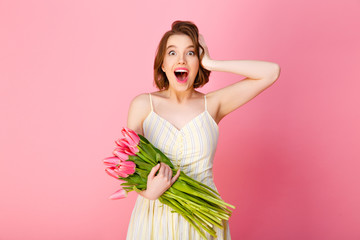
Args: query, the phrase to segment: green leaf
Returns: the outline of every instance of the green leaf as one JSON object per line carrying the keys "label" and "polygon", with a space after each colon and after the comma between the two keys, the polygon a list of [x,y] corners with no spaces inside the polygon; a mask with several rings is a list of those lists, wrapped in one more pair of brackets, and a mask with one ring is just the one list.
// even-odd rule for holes
{"label": "green leaf", "polygon": [[155,166],[146,162],[141,159],[139,160],[134,160],[134,162],[137,166],[139,168],[144,170],[148,170],[151,171],[151,169]]}
{"label": "green leaf", "polygon": [[133,186],[133,190],[134,190],[138,193],[140,193],[142,191],[135,186]]}

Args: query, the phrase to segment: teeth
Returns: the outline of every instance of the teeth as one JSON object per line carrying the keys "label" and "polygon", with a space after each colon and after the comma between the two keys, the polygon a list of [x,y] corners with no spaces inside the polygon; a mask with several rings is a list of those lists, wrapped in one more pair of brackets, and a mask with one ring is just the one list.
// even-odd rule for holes
{"label": "teeth", "polygon": [[175,70],[175,72],[187,72],[187,70]]}

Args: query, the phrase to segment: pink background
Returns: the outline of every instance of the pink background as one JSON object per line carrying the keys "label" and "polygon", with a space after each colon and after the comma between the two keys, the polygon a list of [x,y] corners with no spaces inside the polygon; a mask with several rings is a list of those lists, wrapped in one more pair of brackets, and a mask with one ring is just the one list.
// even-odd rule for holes
{"label": "pink background", "polygon": [[[137,194],[132,191],[125,200],[111,201],[106,198],[119,188],[119,182],[105,174],[102,159],[111,155],[121,128],[126,125],[128,106],[134,95],[155,90],[152,83],[152,70],[155,51],[162,34],[169,29],[174,20],[190,20],[197,24],[208,45],[211,57],[218,60],[249,59],[277,62],[281,67],[281,76],[275,84],[220,122],[220,135],[214,168],[215,182],[223,198],[237,207],[230,221],[232,239],[253,240],[284,239],[301,240],[305,239],[348,240],[360,239],[360,175],[360,120],[359,96],[360,80],[359,68],[360,58],[360,2],[356,0],[328,1],[247,0],[239,1],[128,1],[2,1],[0,3],[0,104],[1,108],[0,141],[0,240],[61,240],[65,239],[106,240],[125,239],[128,224]],[[213,72],[209,84],[201,90],[206,93],[244,78],[233,74]]]}

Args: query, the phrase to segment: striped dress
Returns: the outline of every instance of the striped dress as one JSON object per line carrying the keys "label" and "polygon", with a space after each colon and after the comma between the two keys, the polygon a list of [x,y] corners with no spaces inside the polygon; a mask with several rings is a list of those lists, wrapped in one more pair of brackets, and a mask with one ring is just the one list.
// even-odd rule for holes
{"label": "striped dress", "polygon": [[[206,95],[204,96],[205,106],[205,110],[200,114],[187,123],[184,127],[178,129],[165,119],[154,112],[150,93],[149,95],[151,111],[143,123],[144,136],[156,147],[160,149],[173,163],[175,167],[179,167],[186,174],[196,180],[200,181],[217,190],[213,180],[213,160],[217,144],[218,136],[218,126],[207,110]],[[198,240],[202,239],[193,227],[178,213],[171,213],[172,209],[158,200],[150,200],[139,195],[138,196],[131,217],[128,228],[127,236],[126,240]],[[218,239],[231,239],[230,235],[229,224],[225,220],[224,229],[220,229],[214,226]],[[211,235],[205,232],[207,239],[214,239]]]}

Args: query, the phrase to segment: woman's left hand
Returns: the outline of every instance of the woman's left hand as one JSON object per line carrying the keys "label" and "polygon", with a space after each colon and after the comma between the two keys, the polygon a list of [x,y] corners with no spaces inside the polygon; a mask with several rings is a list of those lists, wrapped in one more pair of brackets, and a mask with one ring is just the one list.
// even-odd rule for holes
{"label": "woman's left hand", "polygon": [[[210,57],[208,49],[203,36],[202,34],[199,34],[199,44],[204,48],[205,52],[205,53],[201,62],[202,65],[208,70],[210,70],[210,65],[212,64],[210,64],[212,60]],[[200,50],[200,56],[202,52],[202,51],[201,47]]]}

